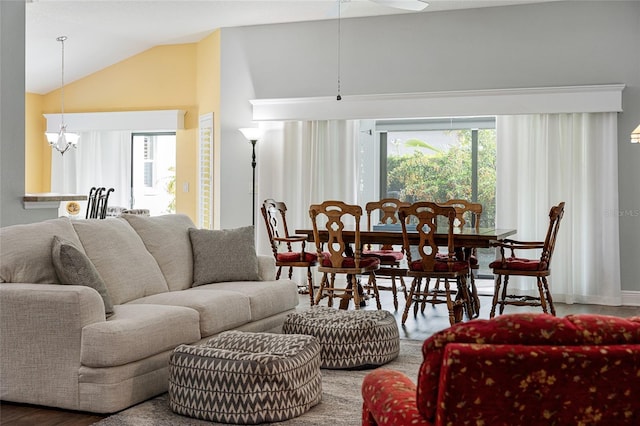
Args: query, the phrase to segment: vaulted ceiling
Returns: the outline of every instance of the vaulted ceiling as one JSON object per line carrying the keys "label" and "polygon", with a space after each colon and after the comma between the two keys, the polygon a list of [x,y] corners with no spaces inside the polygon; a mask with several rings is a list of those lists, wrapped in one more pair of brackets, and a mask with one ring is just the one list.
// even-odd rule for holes
{"label": "vaulted ceiling", "polygon": [[44,94],[60,87],[61,45],[55,38],[62,35],[69,37],[65,43],[65,84],[81,78],[158,45],[197,42],[218,28],[265,24],[334,19],[338,17],[347,18],[412,13],[431,13],[437,11],[543,2],[556,0],[516,0],[508,1],[488,0],[428,0],[429,6],[420,12],[413,12],[381,4],[384,0],[290,0],[282,1],[260,0],[126,0],[28,0],[26,7],[26,92]]}

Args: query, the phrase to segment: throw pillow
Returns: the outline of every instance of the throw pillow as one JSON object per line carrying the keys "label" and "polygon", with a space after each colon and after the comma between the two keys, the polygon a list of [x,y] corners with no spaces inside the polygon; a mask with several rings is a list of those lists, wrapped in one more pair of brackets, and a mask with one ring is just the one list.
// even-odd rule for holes
{"label": "throw pillow", "polygon": [[193,255],[193,286],[219,282],[238,281],[259,281],[258,261],[254,241],[254,226],[248,226],[239,228],[226,230],[211,230],[190,228],[189,233]]}
{"label": "throw pillow", "polygon": [[146,248],[142,239],[124,218],[107,218],[103,220],[73,220],[73,226],[82,244],[82,248],[97,270],[104,281],[114,304],[119,305],[144,297],[169,291],[168,285],[156,260]]}
{"label": "throw pillow", "polygon": [[142,240],[146,248],[156,260],[167,282],[169,290],[184,290],[190,288],[193,282],[193,267],[192,250],[188,230],[195,226],[189,217],[183,214],[172,214],[150,217],[140,215],[124,214],[122,216],[137,233]]}
{"label": "throw pillow", "polygon": [[52,260],[59,280],[61,284],[74,285],[83,285],[93,288],[98,291],[103,300],[105,311],[107,317],[111,316],[114,312],[113,305],[105,284],[91,260],[79,249],[75,245],[54,235],[52,247]]}

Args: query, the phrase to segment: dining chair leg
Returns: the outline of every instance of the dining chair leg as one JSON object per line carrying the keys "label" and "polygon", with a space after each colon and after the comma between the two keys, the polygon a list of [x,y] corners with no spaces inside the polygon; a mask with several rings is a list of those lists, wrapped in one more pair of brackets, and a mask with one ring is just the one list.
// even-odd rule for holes
{"label": "dining chair leg", "polygon": [[315,304],[318,305],[321,300],[322,299],[327,280],[327,275],[326,273],[322,275],[321,281],[318,290],[315,297]]}
{"label": "dining chair leg", "polygon": [[391,278],[391,283],[393,298],[393,302],[395,311],[399,310],[398,309],[398,305],[397,290],[395,275],[392,275]]}
{"label": "dining chair leg", "polygon": [[472,318],[476,318],[479,317],[480,311],[480,301],[475,281],[475,279],[473,279],[473,271],[471,271],[471,278],[472,276],[471,283],[471,303],[473,314]]}
{"label": "dining chair leg", "polygon": [[276,280],[279,280],[281,275],[282,270],[282,266],[278,267],[276,275]]}
{"label": "dining chair leg", "polygon": [[553,302],[552,295],[551,295],[546,277],[541,277],[545,291],[547,300],[551,314],[551,315],[556,316],[556,312],[555,309]]}
{"label": "dining chair leg", "polygon": [[448,279],[445,278],[444,282],[445,290],[446,304],[448,309],[450,326],[451,325],[455,324],[455,320],[454,307],[453,302],[451,298],[450,284]]}
{"label": "dining chair leg", "polygon": [[[438,296],[438,292],[440,292],[440,280],[441,279],[437,278],[434,284],[432,300],[434,302],[431,302],[433,308],[434,306],[435,308],[435,301],[437,300]],[[424,312],[424,304],[423,307],[422,312]],[[428,290],[428,289],[429,288],[425,289]]]}
{"label": "dining chair leg", "polygon": [[543,277],[537,277],[537,283],[540,300],[541,308],[542,306],[543,313],[547,314],[548,312],[545,294],[544,291],[542,280]]}
{"label": "dining chair leg", "polygon": [[[426,307],[427,302],[428,286],[430,283],[428,279],[427,278],[426,285],[424,291],[424,296],[421,297],[420,306],[420,310],[421,314],[424,314]],[[436,306],[432,302],[432,307]],[[438,285],[436,280],[436,286]]]}
{"label": "dining chair leg", "polygon": [[422,278],[420,278],[417,283],[416,289],[412,298],[413,304],[414,302],[413,309],[414,318],[418,317],[417,316],[418,309],[421,303],[424,303],[424,295],[428,291],[429,279],[426,280],[424,291],[422,288]]}
{"label": "dining chair leg", "polygon": [[310,299],[310,306],[314,306],[314,291],[312,275],[311,267],[307,267],[307,277],[308,287]]}
{"label": "dining chair leg", "polygon": [[[369,287],[372,287],[373,289],[374,296],[376,300],[376,306],[378,310],[382,310],[380,299],[379,290],[377,286],[377,282],[376,278],[375,273],[371,273],[370,275],[369,273],[369,279],[368,283]],[[394,292],[394,297],[395,295],[395,290]],[[397,306],[396,309],[397,311]]]}
{"label": "dining chair leg", "polygon": [[406,300],[407,296],[407,287],[402,275],[399,276],[399,277],[401,284],[401,286],[405,300]]}
{"label": "dining chair leg", "polygon": [[472,303],[471,292],[469,288],[466,280],[466,276],[463,276],[457,279],[458,291],[456,297],[456,302],[461,303],[469,319],[472,319],[474,314]]}
{"label": "dining chair leg", "polygon": [[419,296],[414,296],[415,301],[416,305],[414,305],[414,315],[415,317],[417,314],[418,305],[420,307],[420,311],[423,315],[424,313],[427,301],[428,288],[429,282],[428,278],[426,281],[425,288],[422,288],[422,278],[419,278],[418,285],[416,290]]}
{"label": "dining chair leg", "polygon": [[409,293],[406,299],[405,308],[402,317],[401,324],[403,324],[404,325],[408,316],[408,313],[412,303],[413,303],[414,294],[419,278],[417,277],[412,280],[412,283],[409,291]]}
{"label": "dining chair leg", "polygon": [[[355,309],[358,310],[360,309],[360,296],[358,286],[358,282],[357,277],[354,273],[349,276],[351,298],[353,299]],[[345,309],[348,307],[348,297],[347,302]],[[350,293],[345,292],[345,297]],[[342,308],[342,303],[341,306]]]}
{"label": "dining chair leg", "polygon": [[328,292],[328,306],[331,307],[333,306],[333,301],[335,284],[335,274],[331,274],[331,277],[329,283],[330,290]]}
{"label": "dining chair leg", "polygon": [[502,304],[501,302],[499,311],[500,315],[502,315],[504,311],[506,303],[505,304],[507,297],[507,289],[510,276],[505,274],[504,279],[501,297]]}
{"label": "dining chair leg", "polygon": [[494,292],[490,314],[490,318],[494,318],[495,316],[496,307],[498,303],[498,300],[500,291],[502,276],[500,275],[496,275],[495,279],[494,288]]}

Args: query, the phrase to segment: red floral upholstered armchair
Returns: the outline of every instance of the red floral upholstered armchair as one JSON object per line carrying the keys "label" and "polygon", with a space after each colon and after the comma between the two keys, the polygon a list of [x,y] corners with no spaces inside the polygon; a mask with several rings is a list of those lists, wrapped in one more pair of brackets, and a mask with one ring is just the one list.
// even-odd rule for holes
{"label": "red floral upholstered armchair", "polygon": [[418,425],[620,425],[640,425],[640,317],[627,319],[597,315],[571,315],[561,318],[545,314],[507,314],[490,320],[477,320],[457,324],[430,337],[423,344],[423,359],[416,384],[404,374],[386,369],[376,369],[365,377],[362,387],[363,403],[362,424],[385,426]]}

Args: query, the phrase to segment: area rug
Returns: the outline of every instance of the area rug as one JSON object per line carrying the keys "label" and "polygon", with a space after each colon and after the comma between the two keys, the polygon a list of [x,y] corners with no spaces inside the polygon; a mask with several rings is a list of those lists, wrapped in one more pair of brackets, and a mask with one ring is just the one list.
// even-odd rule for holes
{"label": "area rug", "polygon": [[[372,369],[350,370],[330,370],[322,369],[322,402],[301,416],[273,424],[287,426],[287,425],[350,426],[360,424],[362,400],[360,388],[364,377]],[[168,426],[183,425],[187,426],[216,425],[220,424],[190,418],[175,414],[168,407],[168,393],[155,398],[120,412],[104,419],[93,425],[100,426]],[[422,358],[421,349],[423,341],[407,340],[401,340],[400,351],[398,358],[380,368],[392,369],[403,372],[415,382]]]}

